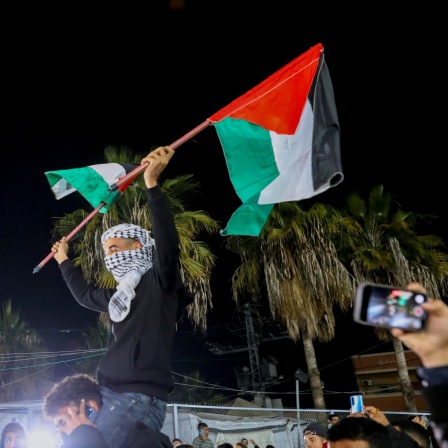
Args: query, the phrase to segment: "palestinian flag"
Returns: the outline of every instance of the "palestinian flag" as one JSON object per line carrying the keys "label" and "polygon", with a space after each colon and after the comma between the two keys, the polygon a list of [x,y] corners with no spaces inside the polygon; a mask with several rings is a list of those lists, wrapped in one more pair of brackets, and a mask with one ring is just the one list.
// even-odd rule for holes
{"label": "palestinian flag", "polygon": [[105,213],[129,184],[129,182],[117,189],[110,189],[117,181],[136,168],[137,164],[128,164],[109,163],[105,164],[92,165],[87,167],[81,168],[44,172],[52,190],[58,200],[76,191],[77,191],[95,208],[104,202],[105,206],[99,211]]}
{"label": "palestinian flag", "polygon": [[340,152],[339,124],[332,84],[321,44],[317,44],[249,91],[207,119],[215,126],[222,145],[231,181],[242,204],[232,215],[221,235],[244,235],[259,236],[274,205],[279,202],[303,200],[315,196],[340,183],[343,179]]}

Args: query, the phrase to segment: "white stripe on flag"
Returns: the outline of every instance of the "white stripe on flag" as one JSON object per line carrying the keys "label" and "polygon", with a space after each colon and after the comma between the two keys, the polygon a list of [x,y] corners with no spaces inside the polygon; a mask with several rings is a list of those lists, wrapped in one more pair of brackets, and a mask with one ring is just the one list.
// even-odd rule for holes
{"label": "white stripe on flag", "polygon": [[110,186],[117,182],[118,180],[126,175],[126,172],[123,166],[117,163],[108,163],[106,164],[101,164],[89,166],[92,169],[97,172],[100,177]]}
{"label": "white stripe on flag", "polygon": [[[318,193],[313,189],[312,166],[312,147],[314,118],[312,109],[308,100],[307,100],[295,134],[291,135],[280,134],[270,131],[272,145],[279,175],[275,180],[262,190],[259,197],[258,204],[270,204],[289,201],[296,201],[312,197]],[[330,187],[325,185],[319,191],[324,191]]]}
{"label": "white stripe on flag", "polygon": [[67,182],[64,178],[60,178],[51,188],[57,200],[58,200],[76,191],[76,189]]}

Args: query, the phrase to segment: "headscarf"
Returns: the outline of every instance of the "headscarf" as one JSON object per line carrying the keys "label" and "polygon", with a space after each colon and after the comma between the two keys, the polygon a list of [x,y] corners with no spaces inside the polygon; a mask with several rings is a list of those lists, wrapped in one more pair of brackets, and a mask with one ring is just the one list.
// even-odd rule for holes
{"label": "headscarf", "polygon": [[106,256],[104,259],[107,269],[111,272],[118,283],[117,290],[111,298],[109,304],[109,312],[111,319],[115,322],[121,322],[129,314],[130,310],[131,301],[135,296],[135,289],[138,285],[142,276],[153,266],[152,255],[152,249],[155,244],[153,238],[151,238],[149,231],[133,224],[121,224],[108,229],[101,237],[101,241],[103,245],[109,238],[129,238],[136,239],[142,244],[142,248],[128,251],[123,251]]}

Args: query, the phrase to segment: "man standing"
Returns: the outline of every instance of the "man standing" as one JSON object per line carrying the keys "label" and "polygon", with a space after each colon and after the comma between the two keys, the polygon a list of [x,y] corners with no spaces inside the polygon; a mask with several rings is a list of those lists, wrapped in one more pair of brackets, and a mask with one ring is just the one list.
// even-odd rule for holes
{"label": "man standing", "polygon": [[96,423],[110,446],[117,447],[126,446],[128,428],[133,428],[136,421],[142,422],[151,430],[160,431],[166,416],[167,396],[173,389],[170,361],[177,319],[184,305],[192,302],[192,296],[186,290],[181,280],[179,253],[179,239],[170,205],[158,184],[158,178],[174,154],[174,149],[164,146],[153,151],[141,161],[148,164],[144,172],[144,177],[154,239],[147,230],[135,225],[126,223],[115,226],[103,233],[101,240],[105,256],[106,267],[113,275],[118,284],[116,288],[94,288],[87,284],[78,268],[74,266],[68,256],[68,245],[65,237],[53,245],[54,257],[71,292],[80,305],[95,311],[109,314],[111,329],[107,351],[98,364],[97,377],[101,390],[103,409]]}
{"label": "man standing", "polygon": [[199,435],[193,439],[193,444],[194,448],[214,448],[214,445],[212,441],[208,438],[209,432],[208,426],[206,423],[200,422],[198,425],[198,429]]}

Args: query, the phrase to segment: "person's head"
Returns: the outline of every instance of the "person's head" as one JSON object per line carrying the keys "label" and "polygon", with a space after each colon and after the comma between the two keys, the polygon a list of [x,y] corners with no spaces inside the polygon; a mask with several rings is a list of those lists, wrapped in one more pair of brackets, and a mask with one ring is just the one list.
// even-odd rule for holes
{"label": "person's head", "polygon": [[129,224],[119,224],[109,229],[101,235],[101,241],[105,255],[104,260],[107,270],[112,273],[114,279],[118,282],[120,287],[112,297],[109,302],[109,315],[112,321],[116,322],[120,322],[126,318],[130,311],[130,302],[135,296],[135,288],[139,283],[143,275],[153,267],[152,250],[154,245],[154,241],[151,237],[149,231],[137,225]]}
{"label": "person's head", "polygon": [[198,429],[199,435],[202,436],[208,437],[209,431],[208,426],[206,423],[200,422],[197,427]]}
{"label": "person's head", "polygon": [[16,422],[11,422],[6,425],[3,430],[1,435],[1,439],[0,448],[26,448],[27,444],[27,440],[28,434],[26,427],[20,423]]}
{"label": "person's head", "polygon": [[175,447],[182,444],[182,441],[178,438],[174,438],[171,442],[173,447]]}
{"label": "person's head", "polygon": [[224,442],[220,444],[216,447],[219,448],[234,448],[233,445],[227,442]]}
{"label": "person's head", "polygon": [[110,260],[113,255],[126,251],[131,251],[152,246],[154,242],[150,235],[149,231],[139,226],[131,224],[119,224],[109,229],[102,234],[101,239],[105,256],[105,260]]}
{"label": "person's head", "polygon": [[421,424],[414,421],[408,420],[396,420],[391,422],[390,422],[396,429],[405,433],[417,442],[421,447],[426,448],[431,448],[431,441],[430,436],[427,430]]}
{"label": "person's head", "polygon": [[346,417],[341,420],[330,428],[327,432],[327,440],[330,442],[331,448],[383,448],[393,446],[393,438],[385,427],[371,418],[363,417]]}
{"label": "person's head", "polygon": [[64,433],[64,422],[61,416],[68,406],[79,406],[82,399],[84,399],[86,404],[86,415],[88,415],[88,408],[90,408],[98,414],[102,405],[102,399],[99,384],[93,376],[86,374],[76,374],[64,378],[53,386],[43,400],[43,415],[47,420],[52,420],[57,428]]}
{"label": "person's head", "polygon": [[315,423],[311,423],[304,428],[303,435],[306,448],[322,448],[323,444],[326,440],[327,431],[322,425]]}
{"label": "person's head", "polygon": [[248,439],[246,438],[242,438],[240,442],[244,444],[246,446],[248,446]]}
{"label": "person's head", "polygon": [[247,445],[242,442],[237,442],[234,447],[235,448],[247,448]]}
{"label": "person's head", "polygon": [[338,422],[339,420],[340,422],[340,419],[339,415],[333,413],[329,415],[329,421],[332,425]]}

